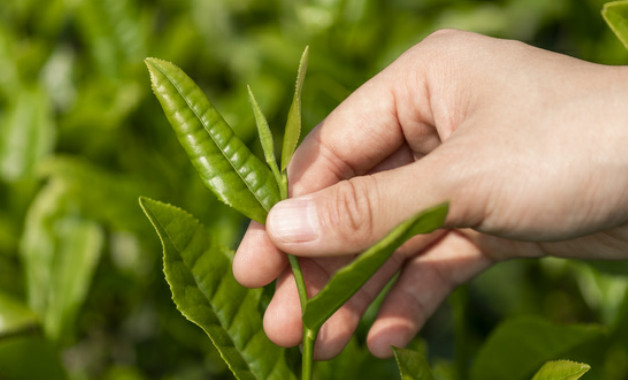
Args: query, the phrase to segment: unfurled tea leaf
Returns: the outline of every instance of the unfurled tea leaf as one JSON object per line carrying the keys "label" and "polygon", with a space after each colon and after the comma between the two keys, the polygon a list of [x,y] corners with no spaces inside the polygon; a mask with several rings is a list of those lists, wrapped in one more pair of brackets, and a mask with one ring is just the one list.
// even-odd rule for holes
{"label": "unfurled tea leaf", "polygon": [[264,224],[268,210],[279,200],[278,187],[269,168],[255,156],[237,136],[214,107],[210,103],[197,85],[180,69],[172,63],[148,57],[145,61],[149,70],[154,92],[158,99],[180,142],[205,183],[216,195],[219,199],[248,217]]}
{"label": "unfurled tea leaf", "polygon": [[274,379],[279,380],[295,378],[286,361],[286,350],[271,343],[265,335],[262,326],[262,316],[258,308],[263,289],[247,289],[236,282],[231,270],[231,257],[228,251],[213,242],[204,226],[188,213],[176,207],[146,198],[140,198],[140,204],[158,233],[164,248],[164,271],[178,309],[187,318],[203,329],[210,338],[237,379]]}

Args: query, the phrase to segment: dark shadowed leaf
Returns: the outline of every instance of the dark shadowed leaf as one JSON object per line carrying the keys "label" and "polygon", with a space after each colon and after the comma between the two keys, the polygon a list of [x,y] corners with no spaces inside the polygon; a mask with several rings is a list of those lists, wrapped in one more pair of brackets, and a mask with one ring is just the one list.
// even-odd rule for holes
{"label": "dark shadowed leaf", "polygon": [[0,340],[0,378],[4,380],[64,380],[68,378],[64,368],[59,354],[51,342],[39,337],[25,336],[17,336]]}
{"label": "dark shadowed leaf", "polygon": [[555,359],[564,355],[570,351],[603,335],[603,330],[597,325],[558,325],[539,318],[522,317],[504,322],[494,331],[479,352],[471,371],[471,380],[510,379],[514,380],[531,378],[536,370],[546,361]]}
{"label": "dark shadowed leaf", "polygon": [[392,350],[399,369],[402,380],[435,380],[428,362],[422,354],[413,350],[393,347]]}

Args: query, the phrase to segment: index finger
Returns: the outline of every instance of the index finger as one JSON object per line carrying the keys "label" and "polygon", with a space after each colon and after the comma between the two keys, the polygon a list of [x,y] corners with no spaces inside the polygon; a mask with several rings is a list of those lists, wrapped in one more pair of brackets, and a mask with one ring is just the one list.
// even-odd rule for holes
{"label": "index finger", "polygon": [[[344,101],[306,137],[296,151],[288,169],[291,196],[298,196],[316,191],[355,176],[364,175],[403,146],[405,140],[403,128],[411,124],[420,129],[432,129],[428,121],[429,109],[427,90],[417,69],[408,65],[413,64],[407,59],[400,58],[359,88]],[[425,101],[414,101],[420,97]]]}

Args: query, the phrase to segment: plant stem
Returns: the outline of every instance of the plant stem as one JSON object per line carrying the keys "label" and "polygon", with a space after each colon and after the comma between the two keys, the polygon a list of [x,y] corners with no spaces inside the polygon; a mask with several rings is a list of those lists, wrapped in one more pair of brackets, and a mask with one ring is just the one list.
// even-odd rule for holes
{"label": "plant stem", "polygon": [[[303,326],[302,375],[301,380],[311,380],[313,372],[313,350],[317,332]],[[292,254],[287,254],[293,275],[295,279],[301,307],[302,313],[304,313],[308,298],[307,290],[303,275],[298,258]],[[284,171],[279,182],[280,194],[282,200],[288,198],[288,182],[286,173]]]}
{"label": "plant stem", "polygon": [[298,259],[296,256],[288,254],[288,258],[291,266],[292,271],[297,287],[302,312],[304,311],[306,303],[307,303],[308,299],[307,291],[303,275],[300,266]]}
{"label": "plant stem", "polygon": [[311,380],[313,373],[313,357],[314,343],[317,335],[317,331],[312,330],[304,326],[303,329],[302,357],[302,375],[301,380]]}

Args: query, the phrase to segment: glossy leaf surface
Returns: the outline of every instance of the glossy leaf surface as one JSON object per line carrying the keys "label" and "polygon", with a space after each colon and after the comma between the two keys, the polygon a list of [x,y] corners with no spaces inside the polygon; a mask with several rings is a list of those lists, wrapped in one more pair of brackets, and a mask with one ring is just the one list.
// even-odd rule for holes
{"label": "glossy leaf surface", "polygon": [[604,7],[602,11],[602,15],[610,27],[628,50],[628,0],[623,0],[621,1],[615,1],[604,4]]}
{"label": "glossy leaf surface", "polygon": [[295,85],[295,90],[291,106],[288,114],[284,137],[281,162],[281,171],[285,171],[296,148],[298,143],[301,131],[301,93],[307,69],[309,51],[309,47],[306,47],[301,57],[297,74],[297,77]]}
{"label": "glossy leaf surface", "polygon": [[178,67],[168,62],[153,58],[146,58],[146,63],[150,73],[153,90],[178,138],[204,182],[222,201],[253,220],[264,223],[268,211],[279,199],[278,187],[269,168],[255,156],[235,134],[216,109],[212,106],[198,86]]}
{"label": "glossy leaf surface", "polygon": [[591,368],[588,364],[565,360],[557,360],[555,361],[550,361],[545,363],[534,376],[531,380],[578,380]]}
{"label": "glossy leaf surface", "polygon": [[493,332],[479,352],[471,369],[471,380],[511,379],[516,380],[530,379],[538,368],[546,361],[555,359],[584,344],[601,337],[603,333],[600,327],[593,325],[559,325],[537,318],[527,318],[523,317],[507,321],[502,324]]}
{"label": "glossy leaf surface", "polygon": [[335,273],[324,288],[315,296],[310,299],[306,306],[303,317],[304,325],[316,332],[327,319],[358,291],[392,254],[395,250],[411,237],[418,234],[431,232],[441,227],[445,220],[448,209],[448,204],[441,204],[420,213],[402,223],[394,229],[385,237],[366,251],[345,267]]}
{"label": "glossy leaf surface", "polygon": [[422,354],[416,351],[402,348],[392,347],[393,352],[400,374],[402,380],[434,380],[434,376],[428,362]]}
{"label": "glossy leaf surface", "polygon": [[227,250],[213,243],[203,225],[188,213],[176,207],[142,197],[140,202],[143,209],[155,228],[162,242],[164,249],[164,272],[171,289],[174,301],[181,313],[204,330],[210,338],[231,370],[238,379],[290,379],[295,378],[286,361],[285,350],[271,343],[265,335],[262,326],[262,316],[258,308],[262,289],[246,289],[237,283],[231,271],[231,257]]}

